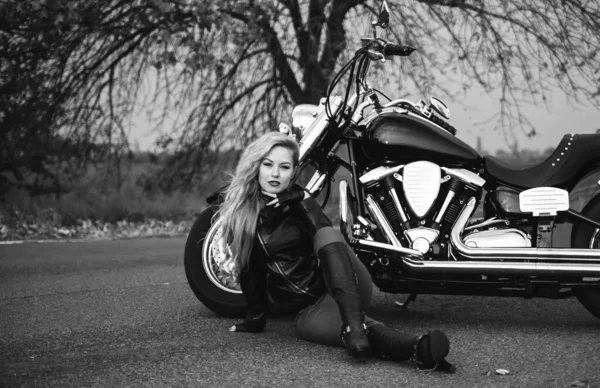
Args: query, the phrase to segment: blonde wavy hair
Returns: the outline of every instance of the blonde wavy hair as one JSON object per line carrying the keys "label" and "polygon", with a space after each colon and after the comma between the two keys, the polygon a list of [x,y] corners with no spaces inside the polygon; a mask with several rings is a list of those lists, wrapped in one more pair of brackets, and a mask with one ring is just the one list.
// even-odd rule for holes
{"label": "blonde wavy hair", "polygon": [[238,272],[247,267],[252,249],[255,235],[259,212],[264,205],[261,199],[261,190],[258,180],[258,175],[261,163],[274,147],[279,146],[289,149],[292,153],[295,167],[299,157],[299,146],[293,138],[279,132],[268,132],[251,143],[242,154],[231,182],[225,193],[225,198],[218,211],[216,216],[222,218],[223,241],[228,244],[235,260]]}

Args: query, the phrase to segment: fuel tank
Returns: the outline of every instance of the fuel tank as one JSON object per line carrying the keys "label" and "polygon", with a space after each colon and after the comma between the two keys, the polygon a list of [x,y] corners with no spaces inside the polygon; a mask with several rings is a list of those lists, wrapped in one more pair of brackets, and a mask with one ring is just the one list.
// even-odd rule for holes
{"label": "fuel tank", "polygon": [[363,152],[368,159],[376,158],[380,161],[396,164],[405,163],[418,160],[426,160],[444,166],[456,166],[476,168],[482,163],[482,158],[473,148],[442,128],[426,119],[411,113],[395,113],[390,115],[376,118],[367,127],[363,144]]}

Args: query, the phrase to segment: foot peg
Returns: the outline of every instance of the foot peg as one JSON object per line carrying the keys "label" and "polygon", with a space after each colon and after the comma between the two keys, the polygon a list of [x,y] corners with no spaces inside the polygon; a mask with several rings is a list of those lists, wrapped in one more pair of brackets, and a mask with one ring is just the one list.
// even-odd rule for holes
{"label": "foot peg", "polygon": [[395,307],[398,308],[406,309],[410,302],[414,302],[416,300],[417,294],[415,293],[411,293],[404,302],[400,302],[396,301],[394,303]]}

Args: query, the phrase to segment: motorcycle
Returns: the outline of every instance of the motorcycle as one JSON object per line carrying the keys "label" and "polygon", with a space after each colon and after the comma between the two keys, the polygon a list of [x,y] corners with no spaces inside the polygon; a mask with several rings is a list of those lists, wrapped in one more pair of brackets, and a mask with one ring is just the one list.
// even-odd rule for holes
{"label": "motorcycle", "polygon": [[[299,105],[292,111],[292,126],[282,125],[279,130],[296,137],[300,147],[298,177],[307,166],[315,171],[305,188],[316,198],[324,194],[323,206],[327,205],[334,175],[341,168],[347,170],[350,178],[339,181],[339,226],[348,243],[368,269],[376,286],[384,293],[409,294],[405,302],[395,302],[404,308],[420,294],[430,294],[560,298],[577,298],[589,312],[600,319],[600,134],[566,134],[549,158],[537,165],[525,168],[515,168],[491,156],[483,156],[456,136],[457,130],[449,123],[450,109],[439,99],[433,97],[427,102],[396,99],[384,103],[380,101],[380,92],[369,85],[366,75],[370,64],[396,56],[409,56],[415,49],[378,39],[375,28],[385,28],[389,20],[388,4],[383,0],[378,19],[373,22],[373,38],[363,39],[363,46],[335,77],[319,105]],[[237,281],[235,263],[222,240],[219,219],[213,219],[223,188],[206,198],[210,206],[201,213],[190,231],[185,248],[184,261],[187,280],[196,297],[210,309],[223,316],[238,317],[245,313],[245,301]],[[345,93],[339,97],[331,93],[345,75],[349,75]],[[570,240],[561,243],[558,237],[570,231]],[[347,150],[347,157],[339,156],[342,149]]]}

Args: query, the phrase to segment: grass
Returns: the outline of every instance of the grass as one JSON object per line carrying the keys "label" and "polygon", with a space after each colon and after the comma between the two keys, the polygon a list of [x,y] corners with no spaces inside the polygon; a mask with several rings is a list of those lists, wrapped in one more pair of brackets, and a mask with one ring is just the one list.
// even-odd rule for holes
{"label": "grass", "polygon": [[113,222],[124,220],[131,221],[142,221],[147,218],[178,220],[192,215],[200,211],[206,206],[201,193],[191,193],[177,192],[168,194],[160,193],[149,196],[144,194],[141,188],[131,185],[126,185],[120,189],[103,192],[95,187],[88,190],[79,189],[57,198],[51,196],[29,197],[23,190],[12,190],[8,195],[7,201],[1,212],[4,222],[23,220],[27,222],[34,222],[38,220],[62,224],[68,226],[79,219],[86,219]]}
{"label": "grass", "polygon": [[13,188],[9,190],[0,206],[0,224],[10,227],[20,224],[45,224],[70,227],[84,220],[112,223],[121,221],[136,222],[143,222],[147,220],[176,221],[191,219],[206,207],[205,198],[222,184],[217,178],[208,182],[199,189],[187,192],[183,191],[164,192],[154,187],[149,193],[138,182],[140,177],[156,167],[150,163],[137,163],[126,171],[121,178],[121,183],[119,187],[112,181],[106,182],[103,178],[103,171],[90,169],[81,180],[72,185],[67,193],[60,196],[51,195],[31,196],[26,190]]}

